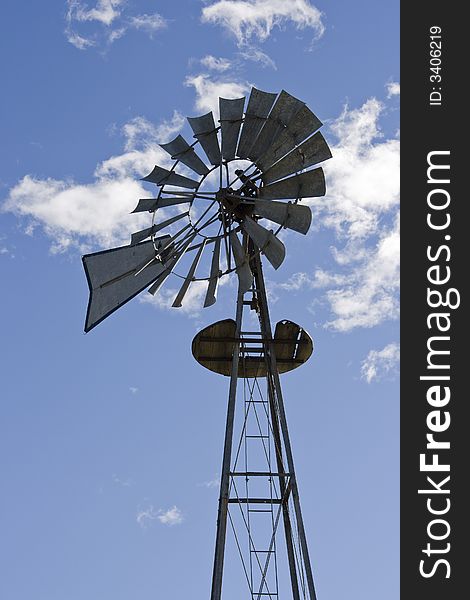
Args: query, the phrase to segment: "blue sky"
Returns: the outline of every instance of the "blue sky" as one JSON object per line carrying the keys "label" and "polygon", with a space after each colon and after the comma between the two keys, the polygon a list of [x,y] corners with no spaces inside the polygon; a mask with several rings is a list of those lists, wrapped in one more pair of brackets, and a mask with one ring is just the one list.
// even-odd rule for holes
{"label": "blue sky", "polygon": [[234,316],[234,284],[222,286],[216,306],[203,310],[201,290],[196,286],[182,309],[169,309],[177,284],[170,280],[155,299],[144,293],[87,335],[82,334],[88,291],[79,255],[127,242],[139,222],[129,215],[146,186],[137,181],[164,155],[157,145],[188,129],[183,118],[211,110],[218,96],[239,97],[255,87],[276,93],[283,88],[306,103],[321,119],[334,156],[326,165],[327,197],[312,200],[313,226],[307,237],[286,234],[287,258],[279,271],[265,267],[273,322],[288,317],[308,329],[315,341],[315,354],[306,366],[282,378],[304,515],[319,599],[389,600],[398,596],[398,312],[399,10],[397,2],[277,0],[226,1],[106,0],[88,2],[51,0],[46,3],[1,3],[1,77],[0,266],[3,284],[1,436],[2,474],[0,559],[2,566],[0,596],[8,600],[53,600],[206,597],[209,593],[228,380],[203,370],[191,357],[190,344],[195,333],[208,323]]}

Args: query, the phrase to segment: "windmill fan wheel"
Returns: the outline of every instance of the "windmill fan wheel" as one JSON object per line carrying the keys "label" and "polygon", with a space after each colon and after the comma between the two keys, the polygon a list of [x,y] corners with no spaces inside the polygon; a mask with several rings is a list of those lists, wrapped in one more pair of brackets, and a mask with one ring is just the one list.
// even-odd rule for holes
{"label": "windmill fan wheel", "polygon": [[[322,167],[315,166],[331,157],[328,145],[319,130],[322,123],[304,103],[284,91],[274,94],[252,88],[245,111],[245,98],[231,99],[219,98],[219,121],[217,126],[212,112],[187,119],[195,140],[191,144],[181,135],[160,146],[175,160],[170,170],[157,165],[143,180],[157,185],[156,197],[140,199],[133,213],[150,212],[151,218],[150,227],[132,234],[130,245],[83,256],[90,292],[85,331],[88,331],[133,297],[147,288],[154,295],[172,272],[183,280],[172,307],[181,307],[191,284],[196,281],[207,282],[204,301],[205,308],[215,303],[219,279],[228,273],[237,272],[240,293],[251,289],[253,279],[249,262],[248,244],[263,254],[275,269],[279,268],[285,257],[285,246],[277,236],[283,227],[306,235],[311,223],[311,209],[300,201],[306,198],[324,196],[325,180]],[[182,258],[192,257],[183,273],[177,272]],[[211,259],[204,264],[203,256],[207,253]]]}

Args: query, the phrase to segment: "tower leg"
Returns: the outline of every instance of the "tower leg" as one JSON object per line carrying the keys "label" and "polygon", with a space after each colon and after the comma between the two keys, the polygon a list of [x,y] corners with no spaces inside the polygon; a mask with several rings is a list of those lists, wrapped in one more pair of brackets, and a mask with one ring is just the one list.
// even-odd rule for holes
{"label": "tower leg", "polygon": [[260,255],[254,254],[251,264],[258,296],[259,314],[261,329],[266,337],[267,350],[266,355],[271,364],[269,370],[276,402],[276,406],[286,455],[288,470],[290,474],[291,491],[298,531],[310,600],[316,600],[316,595],[302,515],[301,510],[292,452],[279,376],[277,367],[272,334],[265,286]]}
{"label": "tower leg", "polygon": [[[215,553],[212,579],[211,600],[220,600],[221,596],[225,547],[229,493],[231,453],[232,447],[236,397],[238,374],[240,344],[238,340],[234,345],[227,414],[220,491],[218,512]],[[243,294],[239,292],[237,297],[236,320],[236,329],[235,336],[239,341],[240,335],[243,311]]]}
{"label": "tower leg", "polygon": [[[282,505],[283,520],[290,574],[293,600],[300,600],[299,588],[294,549],[292,538],[292,530],[291,521],[288,509],[288,504],[286,500]],[[269,377],[267,382],[269,402],[272,419],[272,427],[278,473],[282,474],[286,472],[282,455],[282,447],[274,388],[272,382]],[[282,498],[287,498],[286,491],[287,485],[286,476],[280,474],[279,479],[279,484]]]}

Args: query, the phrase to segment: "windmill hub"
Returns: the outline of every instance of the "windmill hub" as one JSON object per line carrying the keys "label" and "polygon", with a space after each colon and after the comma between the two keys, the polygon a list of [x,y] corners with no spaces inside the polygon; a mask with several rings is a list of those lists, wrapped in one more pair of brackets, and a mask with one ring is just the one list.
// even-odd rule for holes
{"label": "windmill hub", "polygon": [[239,190],[234,190],[230,187],[223,187],[216,194],[216,199],[219,203],[221,212],[223,212],[224,217],[235,221],[240,222],[248,215],[252,215],[254,208],[253,200],[249,197],[242,196]]}

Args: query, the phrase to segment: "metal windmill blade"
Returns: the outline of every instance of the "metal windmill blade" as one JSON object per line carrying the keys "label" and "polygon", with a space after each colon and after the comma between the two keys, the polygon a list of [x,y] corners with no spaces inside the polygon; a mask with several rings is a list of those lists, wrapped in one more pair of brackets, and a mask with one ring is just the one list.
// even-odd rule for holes
{"label": "metal windmill blade", "polygon": [[[157,166],[141,180],[156,185],[155,197],[141,198],[132,212],[137,215],[148,212],[151,216],[151,224],[131,234],[130,246],[83,257],[90,284],[90,307],[85,328],[89,329],[148,286],[154,295],[175,271],[183,280],[173,302],[175,308],[181,306],[193,281],[205,281],[207,286],[203,303],[206,308],[216,302],[218,284],[223,276],[233,272],[237,275],[240,291],[245,292],[252,288],[253,277],[248,247],[251,243],[257,252],[262,254],[275,269],[279,268],[286,256],[286,248],[277,236],[282,228],[302,234],[307,233],[311,222],[311,210],[300,204],[302,199],[325,195],[325,181],[322,168],[317,165],[331,156],[327,143],[319,131],[321,122],[305,103],[283,90],[278,94],[252,88],[248,98],[219,98],[220,120],[217,128],[212,112],[187,119],[195,140],[191,145],[182,134],[160,145],[175,161],[172,168]],[[115,275],[112,261],[118,257],[127,268]],[[232,162],[249,159],[249,166],[242,170],[231,167]],[[207,176],[217,171],[219,185],[212,187]],[[100,276],[107,271],[112,284],[101,281]],[[244,237],[242,244],[239,237],[240,232]],[[192,175],[187,175],[185,169],[189,169]],[[157,236],[165,234],[162,241]]]}
{"label": "metal windmill blade", "polygon": [[231,99],[219,98],[219,106],[221,130],[221,144],[222,156],[225,161],[229,161],[235,159],[237,145],[239,134],[243,121],[243,112],[245,101],[245,97],[237,99]]}
{"label": "metal windmill blade", "polygon": [[285,254],[286,252],[284,244],[273,234],[273,232],[266,229],[248,216],[247,216],[242,225],[243,229],[251,239],[259,250],[263,253],[275,269],[279,268],[285,258]]}
{"label": "metal windmill blade", "polygon": [[169,153],[172,159],[178,160],[200,175],[205,175],[210,171],[196,153],[193,147],[189,145],[187,141],[179,134],[174,140],[165,144],[159,144],[163,149]]}
{"label": "metal windmill blade", "polygon": [[272,166],[265,171],[262,176],[263,181],[266,185],[287,176],[329,159],[332,155],[327,143],[321,133],[318,132],[309,138]]}
{"label": "metal windmill blade", "polygon": [[264,92],[253,87],[251,91],[238,146],[237,155],[240,158],[247,158],[252,147],[258,135],[262,128],[275,100],[277,95],[272,93]]}
{"label": "metal windmill blade", "polygon": [[310,227],[312,216],[310,207],[303,205],[256,199],[254,205],[256,214],[282,226],[286,228],[303,234],[307,233]]}
{"label": "metal windmill blade", "polygon": [[255,162],[261,156],[269,149],[282,130],[288,126],[290,122],[304,105],[304,103],[282,90],[275,102],[257,138],[248,154],[249,158]]}
{"label": "metal windmill blade", "polygon": [[269,148],[255,161],[260,169],[264,171],[292,150],[322,126],[322,122],[318,118],[306,105],[303,105],[286,126],[280,131]]}
{"label": "metal windmill blade", "polygon": [[194,133],[194,136],[201,145],[211,164],[216,165],[220,165],[221,161],[221,155],[217,133],[217,128],[216,128],[212,112],[210,112],[202,116],[193,118],[188,117],[188,121]]}
{"label": "metal windmill blade", "polygon": [[[204,308],[216,303],[218,286],[223,277],[232,273],[238,284],[235,319],[224,319],[202,329],[192,341],[193,356],[205,368],[230,378],[211,593],[211,600],[221,600],[228,521],[232,526],[250,598],[280,598],[280,575],[289,574],[284,588],[290,587],[292,600],[316,600],[315,590],[279,376],[304,364],[313,353],[313,341],[305,330],[290,320],[279,321],[272,333],[262,259],[266,259],[275,270],[285,261],[287,247],[278,237],[282,229],[305,235],[310,228],[312,213],[302,200],[326,194],[324,173],[319,164],[332,155],[319,129],[322,123],[304,103],[283,90],[278,94],[252,89],[245,109],[245,98],[219,99],[220,126],[216,126],[212,113],[187,119],[195,139],[191,145],[181,134],[160,146],[175,160],[171,168],[156,166],[142,181],[156,186],[155,197],[141,198],[132,212],[138,223],[128,245],[83,256],[90,294],[85,326],[87,332],[146,288],[154,295],[171,279],[178,282],[171,307],[179,308],[202,292]],[[237,402],[243,411],[240,426],[234,418]],[[270,516],[259,528],[253,524],[264,512]],[[150,213],[148,227],[141,224],[142,213]],[[243,394],[237,393],[238,379],[244,379]],[[281,572],[277,564],[286,558],[288,566]],[[246,320],[246,311],[254,311],[256,319]],[[241,545],[238,541],[240,534],[247,537]],[[285,545],[278,557],[276,548]]]}

